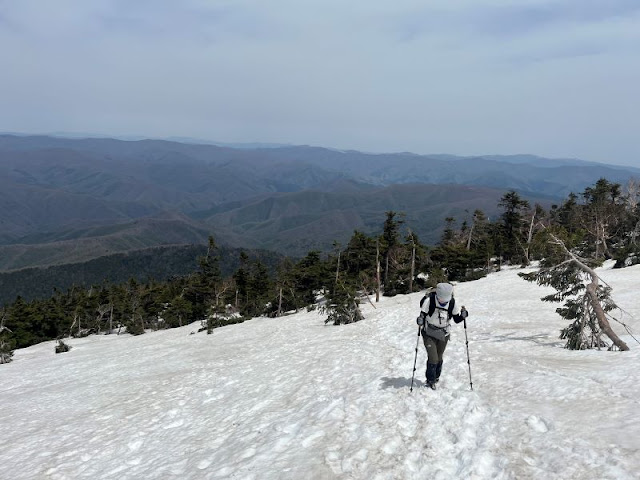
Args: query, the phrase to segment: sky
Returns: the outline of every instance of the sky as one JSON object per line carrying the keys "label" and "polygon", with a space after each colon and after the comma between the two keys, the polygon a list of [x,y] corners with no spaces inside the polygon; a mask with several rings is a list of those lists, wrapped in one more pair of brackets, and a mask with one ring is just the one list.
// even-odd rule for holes
{"label": "sky", "polygon": [[402,1],[214,0],[91,0],[0,0],[0,131],[24,133],[88,133],[111,136],[164,138],[185,137],[223,142],[262,142],[311,145],[375,152],[447,153],[465,155],[528,153],[557,158],[573,158],[640,167],[640,92],[640,3],[636,0],[465,0]]}
{"label": "sky", "polygon": [[[420,293],[381,298],[380,303],[363,302],[364,321],[340,327],[326,325],[318,311],[304,311],[279,318],[259,318],[197,334],[200,323],[139,336],[97,335],[67,341],[72,350],[56,356],[53,341],[15,351],[13,362],[0,366],[0,476],[14,480],[50,479],[133,480],[141,479],[186,480],[238,479],[251,480],[347,479],[354,480],[459,480],[531,480],[536,479],[631,480],[640,478],[640,419],[638,415],[640,346],[616,321],[611,325],[631,349],[626,352],[565,350],[557,334],[566,323],[554,312],[558,304],[543,303],[540,298],[552,291],[518,278],[519,269],[509,268],[479,280],[455,285],[455,298],[468,308],[467,328],[455,324],[444,357],[442,375],[436,391],[424,387],[425,348],[416,344]],[[636,291],[640,265],[612,271],[611,262],[597,271],[612,288],[612,297],[621,308],[610,313],[637,333],[640,326],[640,301]],[[414,359],[418,368],[411,387]]]}

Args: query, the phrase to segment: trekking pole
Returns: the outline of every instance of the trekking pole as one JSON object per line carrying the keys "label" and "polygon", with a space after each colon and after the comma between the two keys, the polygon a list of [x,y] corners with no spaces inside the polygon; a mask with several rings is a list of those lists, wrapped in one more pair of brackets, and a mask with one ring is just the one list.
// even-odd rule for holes
{"label": "trekking pole", "polygon": [[469,371],[470,385],[471,390],[473,390],[473,386],[471,374],[471,370],[469,352],[469,344],[467,334],[466,318],[464,318],[464,327],[465,333],[466,347]]}
{"label": "trekking pole", "polygon": [[414,380],[415,375],[417,358],[419,341],[420,339],[420,334],[421,326],[419,326],[418,329],[418,337],[415,350],[414,366],[413,367],[412,380],[411,384],[410,393],[412,392]]}

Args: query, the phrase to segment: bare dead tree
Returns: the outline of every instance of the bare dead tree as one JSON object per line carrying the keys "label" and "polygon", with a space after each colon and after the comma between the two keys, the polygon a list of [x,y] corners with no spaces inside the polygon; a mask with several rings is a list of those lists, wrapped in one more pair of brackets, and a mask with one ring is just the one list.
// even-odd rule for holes
{"label": "bare dead tree", "polygon": [[635,178],[631,178],[628,182],[626,188],[626,192],[624,197],[626,206],[629,211],[635,212],[640,201],[640,180]]}
{"label": "bare dead tree", "polygon": [[216,312],[220,306],[221,300],[224,296],[227,291],[233,287],[233,282],[230,280],[223,280],[220,284],[214,291],[215,303],[214,305]]}
{"label": "bare dead tree", "polygon": [[409,293],[413,292],[413,284],[415,273],[416,251],[416,245],[415,238],[410,228],[408,235],[411,241],[411,262],[410,266],[409,285]]}
{"label": "bare dead tree", "polygon": [[528,264],[531,262],[529,256],[530,252],[530,248],[533,236],[534,228],[536,217],[537,210],[535,207],[532,212],[528,233],[527,238],[526,247],[524,251],[526,262]]}
{"label": "bare dead tree", "polygon": [[377,285],[376,292],[376,303],[378,303],[380,298],[381,290],[381,271],[380,258],[379,239],[376,239],[376,281]]}
{"label": "bare dead tree", "polygon": [[110,304],[100,304],[96,309],[96,314],[97,314],[96,318],[97,332],[100,333],[101,329],[102,322],[104,319],[105,315],[111,311],[112,311],[113,306]]}
{"label": "bare dead tree", "polygon": [[74,314],[74,318],[71,326],[70,327],[69,336],[70,338],[73,334],[73,329],[77,322],[78,326],[78,336],[80,336],[81,328],[81,323],[79,314],[77,308]]}
{"label": "bare dead tree", "polygon": [[536,232],[537,228],[544,227],[543,223],[538,219],[543,213],[542,207],[540,205],[536,204],[531,212],[531,217],[525,243],[521,243],[519,239],[517,239],[517,242],[521,249],[522,249],[525,260],[524,264],[527,265],[530,263],[531,248],[534,236]]}
{"label": "bare dead tree", "polygon": [[279,288],[278,297],[278,307],[277,311],[276,316],[280,317],[282,314],[283,291],[283,288],[281,287]]}
{"label": "bare dead tree", "polygon": [[0,312],[0,364],[10,363],[12,361],[13,351],[10,343],[6,338],[3,332],[8,331],[6,332],[13,333],[9,328],[5,326],[5,322],[7,317],[7,311],[4,307]]}
{"label": "bare dead tree", "polygon": [[[625,200],[625,206],[629,214],[637,219],[638,204],[640,203],[640,179],[632,178],[628,181],[624,198]],[[637,246],[637,240],[640,235],[640,219],[638,219],[629,234],[630,240],[630,245]]]}
{"label": "bare dead tree", "polygon": [[471,245],[475,226],[475,223],[476,215],[474,214],[472,222],[467,236],[466,249],[468,251],[471,249]]}
{"label": "bare dead tree", "polygon": [[337,251],[337,262],[335,278],[335,282],[337,283],[339,279],[340,266],[341,254],[340,245],[338,242],[334,242],[333,245],[334,247]]}
{"label": "bare dead tree", "polygon": [[6,330],[10,332],[12,331],[9,328],[4,325],[7,317],[7,312],[6,307],[5,309],[4,306],[0,312],[0,333],[1,333]]}

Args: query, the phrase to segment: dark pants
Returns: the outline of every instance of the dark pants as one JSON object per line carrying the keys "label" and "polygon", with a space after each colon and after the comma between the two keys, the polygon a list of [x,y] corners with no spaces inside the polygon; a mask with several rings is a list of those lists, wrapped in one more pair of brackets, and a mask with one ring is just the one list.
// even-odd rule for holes
{"label": "dark pants", "polygon": [[447,345],[449,337],[448,336],[443,340],[436,339],[430,336],[423,334],[423,341],[428,354],[426,374],[427,384],[433,384],[438,382],[442,370],[443,360],[443,355]]}
{"label": "dark pants", "polygon": [[443,354],[446,348],[448,341],[449,337],[448,336],[443,340],[439,340],[429,336],[423,334],[423,340],[428,356],[428,363],[439,364],[443,359]]}

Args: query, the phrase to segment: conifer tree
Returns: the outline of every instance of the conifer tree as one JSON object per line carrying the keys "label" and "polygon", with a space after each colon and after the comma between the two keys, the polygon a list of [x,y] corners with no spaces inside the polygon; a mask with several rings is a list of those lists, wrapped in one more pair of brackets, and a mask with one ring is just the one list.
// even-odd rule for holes
{"label": "conifer tree", "polygon": [[575,193],[571,192],[559,208],[557,205],[552,206],[551,219],[554,224],[560,226],[568,233],[570,237],[575,235],[581,227],[580,226],[580,215],[581,217],[580,206],[578,203],[578,197]]}
{"label": "conifer tree", "polygon": [[270,316],[280,316],[290,310],[294,310],[298,313],[299,304],[297,301],[297,295],[295,286],[294,269],[295,267],[292,260],[287,257],[278,265],[275,277],[273,295],[266,312]]}
{"label": "conifer tree", "polygon": [[234,303],[237,309],[244,311],[249,301],[248,294],[249,274],[248,270],[249,262],[249,258],[245,251],[240,252],[240,266],[233,275],[236,289],[236,297]]}
{"label": "conifer tree", "polygon": [[252,316],[258,316],[263,314],[272,291],[272,282],[268,271],[265,265],[261,261],[257,260],[252,265],[246,288],[248,298],[247,302],[246,311],[247,315]]}
{"label": "conifer tree", "polygon": [[34,312],[33,305],[29,304],[19,295],[13,304],[9,306],[6,317],[5,327],[12,331],[13,348],[22,348],[42,341],[42,338],[37,334],[37,329],[33,328],[37,323],[34,317]]}
{"label": "conifer tree", "polygon": [[193,287],[196,297],[201,303],[203,307],[203,328],[206,329],[208,334],[212,333],[213,329],[218,323],[218,316],[224,309],[224,302],[222,302],[222,298],[225,292],[230,288],[231,284],[223,282],[219,264],[219,258],[217,254],[217,246],[213,236],[209,236],[206,255],[198,259],[199,271],[194,283]]}
{"label": "conifer tree", "polygon": [[524,211],[529,208],[529,202],[523,199],[513,190],[512,190],[503,195],[498,205],[505,210],[501,216],[502,224],[501,240],[502,246],[501,255],[509,262],[513,264],[522,262],[524,258],[521,246],[526,243],[524,231],[526,223],[524,219]]}
{"label": "conifer tree", "polygon": [[[332,323],[336,325],[352,323],[361,320],[363,317],[359,307],[357,277],[351,276],[344,274],[340,275],[339,263],[340,253],[339,250],[335,260],[336,269],[329,288],[325,288],[325,301],[324,305],[320,307],[320,312],[328,315],[325,323]],[[336,244],[336,248],[340,247]]]}
{"label": "conifer tree", "polygon": [[491,259],[495,253],[495,247],[492,241],[492,226],[485,214],[482,210],[476,209],[473,215],[472,222],[467,241],[467,249],[473,253],[473,263],[476,268],[482,267],[487,274],[491,269]]}
{"label": "conifer tree", "polygon": [[[430,253],[430,257],[433,264],[431,271],[430,285],[434,285],[441,281],[462,281],[480,278],[486,274],[485,263],[486,250],[468,249],[469,237],[468,227],[464,223],[461,231],[456,230],[454,217],[448,217],[440,242]],[[485,228],[481,225],[480,229]]]}
{"label": "conifer tree", "polygon": [[337,325],[353,323],[361,320],[364,318],[360,309],[356,290],[353,285],[349,285],[343,281],[339,279],[327,293],[326,298],[326,303],[320,308],[320,312],[327,315],[325,323],[330,323]]}
{"label": "conifer tree", "polygon": [[312,250],[296,264],[293,270],[293,278],[295,287],[296,301],[299,307],[309,306],[315,303],[316,293],[320,291],[324,286],[328,284],[328,279],[334,276],[327,271],[327,266],[321,259],[320,252],[316,250]]}
{"label": "conifer tree", "polygon": [[404,222],[398,213],[393,211],[387,211],[380,243],[384,273],[382,282],[384,287],[384,296],[392,296],[398,294],[398,264],[402,261],[403,247],[400,243],[400,227]]}
{"label": "conifer tree", "polygon": [[376,289],[376,239],[368,236],[362,232],[355,230],[342,255],[342,270],[347,277],[353,278],[359,288],[365,292],[370,293]]}
{"label": "conifer tree", "polygon": [[180,327],[187,323],[191,317],[192,310],[190,302],[185,298],[183,294],[177,294],[169,303],[167,308],[163,313],[168,328],[176,327]]}
{"label": "conifer tree", "polygon": [[127,333],[134,335],[144,334],[145,332],[144,312],[142,306],[142,299],[143,287],[133,278],[131,278],[128,283],[128,287],[126,291],[125,316],[122,323],[126,326]]}
{"label": "conifer tree", "polygon": [[567,248],[560,234],[547,230],[543,233],[547,239],[546,264],[536,272],[518,274],[526,280],[557,289],[556,293],[542,297],[543,301],[559,302],[564,301],[564,306],[556,310],[561,317],[571,321],[570,325],[561,330],[560,338],[567,340],[566,348],[576,350],[608,346],[601,335],[606,335],[617,348],[628,351],[628,346],[615,334],[606,317],[607,313],[617,307],[611,298],[611,287],[600,285],[600,280],[594,268],[598,260],[582,258]]}
{"label": "conifer tree", "polygon": [[587,233],[586,241],[583,247],[584,251],[591,251],[595,247],[593,254],[596,259],[612,258],[609,241],[617,238],[620,234],[619,228],[622,224],[624,207],[621,196],[621,188],[619,184],[610,182],[603,178],[597,181],[593,187],[587,187],[582,194],[586,202],[583,211],[583,226]]}

